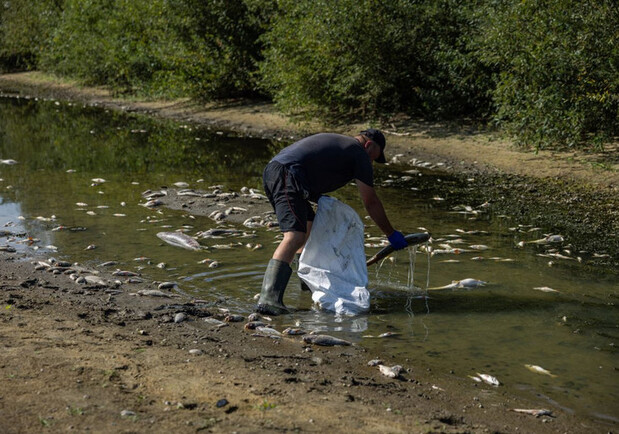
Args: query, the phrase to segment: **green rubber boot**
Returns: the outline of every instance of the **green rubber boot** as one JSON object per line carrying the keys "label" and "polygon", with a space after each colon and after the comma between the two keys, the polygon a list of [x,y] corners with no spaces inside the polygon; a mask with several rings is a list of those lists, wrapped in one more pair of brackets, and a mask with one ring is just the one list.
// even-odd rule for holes
{"label": "green rubber boot", "polygon": [[289,313],[289,311],[283,303],[283,296],[292,272],[292,269],[288,263],[275,259],[271,259],[268,264],[264,277],[261,293],[256,310],[260,313],[270,315],[277,315]]}

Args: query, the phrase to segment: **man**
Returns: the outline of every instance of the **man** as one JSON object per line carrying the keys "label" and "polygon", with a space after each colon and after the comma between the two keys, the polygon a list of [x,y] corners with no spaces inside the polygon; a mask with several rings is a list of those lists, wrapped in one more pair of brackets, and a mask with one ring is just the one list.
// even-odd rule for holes
{"label": "man", "polygon": [[372,162],[385,163],[384,149],[386,144],[384,135],[378,129],[368,129],[353,137],[336,134],[324,133],[309,136],[285,148],[268,163],[264,171],[263,180],[264,189],[276,213],[284,238],[276,249],[267,267],[257,308],[258,312],[275,315],[289,312],[283,302],[283,295],[292,271],[290,266],[296,252],[301,251],[308,237],[315,214],[309,201],[317,202],[321,195],[335,190],[345,185],[354,179],[367,212],[377,225],[387,236],[392,246],[397,250],[407,247],[407,243],[402,233],[394,230],[373,187],[373,175]]}

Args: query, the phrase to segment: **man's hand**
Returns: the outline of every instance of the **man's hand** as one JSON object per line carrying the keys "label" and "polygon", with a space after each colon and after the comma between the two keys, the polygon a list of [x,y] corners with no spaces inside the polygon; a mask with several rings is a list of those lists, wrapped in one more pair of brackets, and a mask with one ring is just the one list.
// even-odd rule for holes
{"label": "man's hand", "polygon": [[405,248],[408,247],[408,244],[404,237],[402,233],[398,231],[394,231],[391,235],[388,236],[388,239],[392,247],[396,250],[400,250]]}

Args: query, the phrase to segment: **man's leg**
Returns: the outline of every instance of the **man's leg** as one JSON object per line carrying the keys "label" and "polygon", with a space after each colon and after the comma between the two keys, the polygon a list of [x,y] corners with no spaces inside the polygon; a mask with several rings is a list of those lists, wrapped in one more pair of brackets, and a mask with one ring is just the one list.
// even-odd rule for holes
{"label": "man's leg", "polygon": [[305,239],[305,233],[294,231],[284,232],[284,238],[274,253],[272,258],[269,262],[265,273],[261,292],[257,307],[257,311],[264,314],[277,315],[290,312],[283,303],[283,296],[292,272],[291,263],[296,251],[303,246]]}

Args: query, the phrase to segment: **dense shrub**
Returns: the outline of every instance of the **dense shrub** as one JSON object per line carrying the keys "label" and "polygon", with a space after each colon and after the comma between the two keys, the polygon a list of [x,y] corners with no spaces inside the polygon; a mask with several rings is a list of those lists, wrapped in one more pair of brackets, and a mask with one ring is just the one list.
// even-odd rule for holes
{"label": "dense shrub", "polygon": [[81,79],[88,84],[106,84],[121,92],[161,97],[190,96],[208,100],[242,97],[271,97],[283,111],[332,119],[381,119],[398,112],[431,119],[474,116],[493,120],[523,144],[539,148],[613,141],[619,133],[619,8],[615,0],[219,0],[4,0],[0,8],[0,69],[38,69]]}
{"label": "dense shrub", "polygon": [[50,34],[58,23],[62,8],[63,0],[5,0],[0,5],[0,70],[29,69],[34,69],[38,66],[39,56],[49,48]]}
{"label": "dense shrub", "polygon": [[256,76],[257,62],[262,56],[259,38],[269,18],[272,5],[270,1],[262,0],[179,0],[176,11],[181,21],[177,31],[189,55],[179,60],[179,67],[184,73],[193,95],[205,99],[257,96]]}
{"label": "dense shrub", "polygon": [[90,84],[109,84],[122,91],[171,94],[181,94],[183,90],[182,76],[177,67],[178,58],[182,58],[186,53],[174,33],[175,17],[171,2],[164,0],[66,0],[63,17],[53,35],[50,50],[42,56],[41,67],[56,73],[80,78]]}
{"label": "dense shrub", "polygon": [[325,112],[338,115],[359,112],[366,115],[375,115],[402,110],[432,118],[475,113],[485,109],[488,80],[486,70],[470,54],[467,48],[467,35],[471,30],[470,9],[475,4],[449,0],[432,0],[420,1],[400,0],[377,2],[372,0],[310,1],[283,0],[279,2],[281,11],[264,37],[267,45],[261,71],[262,84],[273,96],[281,108],[290,111]]}
{"label": "dense shrub", "polygon": [[492,2],[490,6],[482,11],[485,18],[480,34],[483,39],[478,41],[482,60],[499,71],[497,85],[493,93],[496,106],[496,121],[515,136],[518,142],[540,148],[555,144],[571,146],[585,142],[600,144],[619,134],[619,7],[615,0],[547,0],[543,1],[510,1]]}

